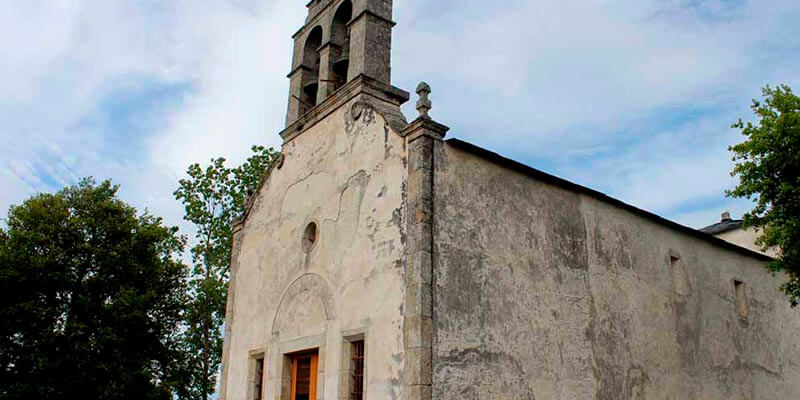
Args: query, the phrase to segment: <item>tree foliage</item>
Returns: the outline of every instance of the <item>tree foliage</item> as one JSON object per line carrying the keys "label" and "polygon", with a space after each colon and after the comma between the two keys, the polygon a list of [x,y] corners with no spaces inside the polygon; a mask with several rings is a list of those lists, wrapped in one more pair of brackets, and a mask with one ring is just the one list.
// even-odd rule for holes
{"label": "tree foliage", "polygon": [[178,333],[185,292],[186,267],[179,261],[186,240],[177,235],[177,228],[163,226],[161,220],[145,212],[140,214],[117,197],[118,187],[107,181],[97,184],[93,179],[84,179],[78,185],[65,188],[56,194],[40,194],[9,210],[6,229],[0,228],[0,374],[0,399],[172,399],[170,387],[182,365]]}
{"label": "tree foliage", "polygon": [[193,224],[195,231],[195,245],[191,248],[193,271],[190,281],[191,297],[186,313],[187,329],[185,333],[187,353],[190,357],[190,366],[186,384],[182,391],[181,398],[192,399],[204,399],[214,392],[216,384],[215,376],[221,361],[222,341],[221,329],[224,319],[226,304],[226,292],[229,276],[234,222],[242,215],[247,195],[256,190],[265,171],[278,154],[272,147],[252,146],[253,153],[240,167],[227,167],[225,158],[212,159],[210,164],[204,168],[197,164],[190,165],[187,171],[188,178],[181,180],[174,196],[183,203],[185,211],[184,219]]}
{"label": "tree foliage", "polygon": [[756,242],[764,249],[773,248],[779,251],[778,257],[768,265],[773,272],[784,271],[788,277],[783,287],[793,307],[800,301],[800,99],[786,84],[773,88],[767,86],[762,89],[763,101],[753,100],[752,109],[757,119],[756,123],[739,121],[733,125],[747,138],[744,142],[730,147],[736,163],[731,175],[739,177],[739,182],[735,189],[728,192],[729,196],[748,199],[754,201],[754,208],[744,215],[744,225],[756,228],[760,233]]}

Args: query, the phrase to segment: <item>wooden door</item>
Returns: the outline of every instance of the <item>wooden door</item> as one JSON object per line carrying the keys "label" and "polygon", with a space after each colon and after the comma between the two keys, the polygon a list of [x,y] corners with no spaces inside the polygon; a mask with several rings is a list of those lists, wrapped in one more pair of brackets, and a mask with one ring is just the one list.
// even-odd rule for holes
{"label": "wooden door", "polygon": [[317,377],[318,365],[318,352],[299,354],[292,358],[291,393],[290,400],[316,400]]}

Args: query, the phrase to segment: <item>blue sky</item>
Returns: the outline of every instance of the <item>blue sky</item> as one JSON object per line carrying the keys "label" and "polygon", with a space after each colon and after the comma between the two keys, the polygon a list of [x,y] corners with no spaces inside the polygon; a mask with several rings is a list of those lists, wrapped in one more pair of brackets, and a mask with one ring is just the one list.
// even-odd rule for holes
{"label": "blue sky", "polygon": [[[723,209],[739,216],[749,204],[724,198],[723,190],[734,185],[727,146],[742,139],[727,127],[739,117],[750,118],[749,104],[764,84],[786,83],[800,90],[800,2],[793,0],[520,0],[488,1],[395,0],[393,84],[410,91],[423,79],[433,86],[433,117],[452,128],[450,136],[458,137],[696,228],[716,221]],[[165,217],[169,224],[181,224],[181,208],[171,195],[188,164],[222,155],[238,163],[254,144],[278,146],[286,105],[292,34],[303,24],[305,0],[7,0],[0,7],[0,93],[0,215],[32,194],[54,190],[88,175],[120,182],[125,200]],[[410,103],[404,109],[407,116],[415,115]]]}

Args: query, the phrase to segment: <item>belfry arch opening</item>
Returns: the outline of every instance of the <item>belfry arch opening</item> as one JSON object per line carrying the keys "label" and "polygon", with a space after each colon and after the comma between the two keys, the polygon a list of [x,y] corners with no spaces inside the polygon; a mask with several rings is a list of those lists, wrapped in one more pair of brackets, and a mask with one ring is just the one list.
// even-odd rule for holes
{"label": "belfry arch opening", "polygon": [[310,72],[306,76],[302,83],[302,93],[301,97],[302,109],[301,115],[317,104],[317,96],[319,85],[320,59],[319,49],[322,43],[323,32],[321,26],[316,26],[309,34],[305,43],[303,55],[303,65],[308,68]]}
{"label": "belfry arch opening", "polygon": [[348,24],[352,18],[353,7],[351,0],[346,0],[339,5],[339,7],[334,15],[331,32],[331,40],[338,50],[332,64],[332,77],[335,82],[334,89],[337,89],[347,83],[350,62],[350,28]]}

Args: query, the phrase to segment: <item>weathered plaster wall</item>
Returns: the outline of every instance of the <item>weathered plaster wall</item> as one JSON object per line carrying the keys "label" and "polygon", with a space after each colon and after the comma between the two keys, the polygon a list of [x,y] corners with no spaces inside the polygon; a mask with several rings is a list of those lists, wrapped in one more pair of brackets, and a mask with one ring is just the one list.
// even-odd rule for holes
{"label": "weathered plaster wall", "polygon": [[[763,261],[717,246],[590,197],[540,181],[446,144],[435,154],[434,201],[434,326],[433,399],[794,399],[800,391],[800,342],[794,334],[800,330],[800,313],[791,309],[779,289],[780,280],[764,272]],[[738,317],[732,280],[744,281],[749,317]]]}
{"label": "weathered plaster wall", "polygon": [[[403,363],[402,309],[403,295],[403,241],[402,202],[405,174],[404,139],[396,134],[378,113],[350,102],[284,146],[285,160],[281,168],[273,171],[256,200],[240,236],[234,266],[231,332],[225,397],[230,400],[250,399],[253,373],[249,356],[264,351],[266,358],[265,399],[288,398],[280,393],[288,377],[284,353],[316,347],[320,348],[318,399],[345,399],[346,389],[339,386],[340,378],[350,373],[343,367],[350,354],[341,354],[344,335],[364,334],[367,348],[366,389],[368,398],[392,399],[400,395]],[[303,251],[301,241],[306,225],[313,221],[320,227],[317,242],[309,253]]]}

